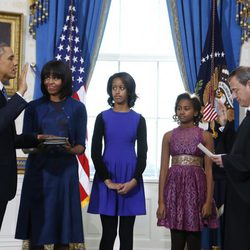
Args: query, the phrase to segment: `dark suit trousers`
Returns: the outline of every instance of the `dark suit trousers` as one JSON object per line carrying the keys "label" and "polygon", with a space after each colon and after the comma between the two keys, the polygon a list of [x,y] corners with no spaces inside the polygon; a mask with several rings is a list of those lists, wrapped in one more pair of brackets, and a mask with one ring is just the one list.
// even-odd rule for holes
{"label": "dark suit trousers", "polygon": [[8,201],[0,201],[0,231],[1,229],[1,228],[3,220],[7,205]]}

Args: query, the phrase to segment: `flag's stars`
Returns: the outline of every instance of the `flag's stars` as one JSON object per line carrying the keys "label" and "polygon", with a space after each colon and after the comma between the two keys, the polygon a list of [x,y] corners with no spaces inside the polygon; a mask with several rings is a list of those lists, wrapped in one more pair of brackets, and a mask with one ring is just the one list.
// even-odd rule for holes
{"label": "flag's stars", "polygon": [[70,60],[70,59],[69,55],[66,55],[64,59],[65,59],[66,62]]}
{"label": "flag's stars", "polygon": [[84,68],[82,67],[80,67],[78,71],[79,71],[80,75],[81,74],[84,72]]}
{"label": "flag's stars", "polygon": [[76,53],[79,52],[79,47],[75,46],[74,49],[75,54]]}
{"label": "flag's stars", "polygon": [[56,55],[56,60],[59,60],[57,61],[61,60],[61,55],[59,54]]}
{"label": "flag's stars", "polygon": [[76,44],[79,42],[80,42],[79,36],[78,38],[77,36],[74,40]]}
{"label": "flag's stars", "polygon": [[82,83],[83,81],[83,77],[81,77],[79,76],[77,80],[79,82],[77,83]]}
{"label": "flag's stars", "polygon": [[76,67],[74,66],[73,67],[72,65],[71,70],[73,74],[76,70]]}
{"label": "flag's stars", "polygon": [[61,41],[64,41],[65,39],[65,35],[63,33],[60,38]]}
{"label": "flag's stars", "polygon": [[63,49],[63,45],[61,43],[58,47],[59,51],[62,51]]}

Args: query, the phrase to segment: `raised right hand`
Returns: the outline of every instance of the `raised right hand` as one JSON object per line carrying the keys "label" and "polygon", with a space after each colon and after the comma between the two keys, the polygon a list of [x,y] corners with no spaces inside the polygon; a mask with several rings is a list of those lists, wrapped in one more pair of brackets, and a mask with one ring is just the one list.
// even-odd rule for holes
{"label": "raised right hand", "polygon": [[26,63],[23,69],[22,70],[22,71],[18,80],[17,86],[18,90],[19,93],[23,96],[27,90],[28,88],[26,80],[28,69],[28,63]]}
{"label": "raised right hand", "polygon": [[227,109],[225,105],[220,100],[218,103],[218,120],[221,126],[225,126],[225,125],[227,121]]}

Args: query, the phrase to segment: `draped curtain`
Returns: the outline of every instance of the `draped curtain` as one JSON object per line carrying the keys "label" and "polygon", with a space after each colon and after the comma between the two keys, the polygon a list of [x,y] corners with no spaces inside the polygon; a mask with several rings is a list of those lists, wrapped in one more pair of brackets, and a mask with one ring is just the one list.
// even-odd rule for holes
{"label": "draped curtain", "polygon": [[[186,89],[193,93],[195,88],[198,73],[201,60],[201,54],[205,41],[209,23],[212,3],[211,0],[166,0],[167,4],[171,28],[177,59],[180,66],[180,70],[184,84]],[[221,27],[223,42],[229,71],[230,71],[239,65],[240,50],[241,44],[241,31],[239,25],[235,22],[236,10],[236,5],[235,1],[229,0],[220,0],[218,3],[218,11]]]}
{"label": "draped curtain", "polygon": [[[201,60],[202,51],[205,41],[208,28],[212,4],[212,0],[166,0],[168,8],[168,12],[175,49],[177,59],[184,86],[187,91],[194,93]],[[217,2],[223,42],[228,69],[230,71],[239,66],[241,42],[241,28],[236,22],[236,1],[228,0],[218,0]],[[238,126],[239,122],[239,108],[237,103],[235,103],[235,125]]]}
{"label": "draped curtain", "polygon": [[[105,27],[111,0],[75,0],[81,44],[81,49],[83,52],[83,57],[85,61],[85,73],[86,79],[84,79],[87,87],[91,78],[98,54]],[[37,28],[36,35],[36,72],[37,70],[34,92],[34,98],[37,98],[41,96],[40,85],[40,73],[43,65],[54,58],[54,54],[57,43],[64,24],[65,15],[69,0],[63,0],[57,1],[51,0],[49,3],[49,17],[47,22]]]}

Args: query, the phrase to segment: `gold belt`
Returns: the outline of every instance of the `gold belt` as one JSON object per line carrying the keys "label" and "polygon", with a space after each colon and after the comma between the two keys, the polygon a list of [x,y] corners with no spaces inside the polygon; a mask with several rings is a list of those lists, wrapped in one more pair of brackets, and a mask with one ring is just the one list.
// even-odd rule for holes
{"label": "gold belt", "polygon": [[176,156],[172,156],[172,165],[179,165],[183,166],[190,165],[200,167],[203,165],[203,161],[201,157],[188,155],[178,155]]}

